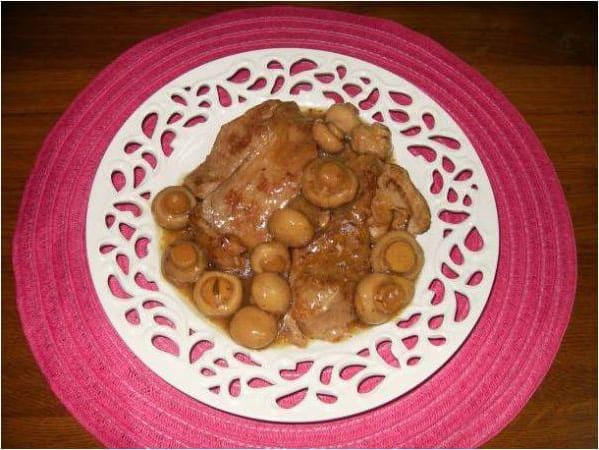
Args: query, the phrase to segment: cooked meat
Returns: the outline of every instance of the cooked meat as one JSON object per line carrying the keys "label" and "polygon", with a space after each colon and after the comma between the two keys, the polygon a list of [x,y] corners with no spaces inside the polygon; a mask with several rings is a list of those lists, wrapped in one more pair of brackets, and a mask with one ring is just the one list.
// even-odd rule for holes
{"label": "cooked meat", "polygon": [[297,323],[290,313],[288,312],[281,320],[279,332],[279,337],[282,341],[301,347],[305,347],[309,341],[307,339],[298,327]]}
{"label": "cooked meat", "polygon": [[189,174],[184,181],[185,186],[195,195],[200,198],[204,198],[237,169],[256,148],[254,142],[254,146],[250,145],[258,127],[271,117],[275,111],[282,103],[277,100],[269,100],[249,110],[238,118],[222,126],[211,151],[204,162]]}
{"label": "cooked meat", "polygon": [[206,251],[208,258],[218,270],[244,278],[250,277],[251,272],[249,254],[247,250],[236,236],[229,234],[222,234],[213,229],[201,216],[201,207],[199,204],[192,212],[190,219],[191,225],[195,239],[199,246]]}
{"label": "cooked meat", "polygon": [[[228,160],[214,159],[210,169],[206,169],[211,183],[221,183],[205,196],[202,208],[202,217],[219,233],[236,235],[249,250],[268,238],[267,221],[273,211],[282,207],[300,192],[300,181],[303,169],[311,160],[317,157],[316,144],[312,138],[311,129],[312,120],[302,115],[297,105],[292,102],[277,102],[268,114],[257,115],[254,111],[249,119],[245,118],[242,122],[234,121],[227,125],[227,133],[220,133],[212,153],[229,155]],[[242,152],[246,155],[233,171],[225,169],[220,166],[238,162],[239,158],[230,156]],[[218,177],[212,176],[214,170],[218,171]],[[227,142],[231,135],[235,137],[231,142]],[[243,129],[235,134],[236,127]]]}
{"label": "cooked meat", "polygon": [[421,194],[414,186],[406,170],[398,165],[386,163],[382,175],[378,178],[376,194],[372,200],[372,216],[369,220],[370,229],[372,237],[376,239],[389,230],[405,230],[413,234],[420,234],[428,230],[431,219],[429,207]]}
{"label": "cooked meat", "polygon": [[317,233],[313,241],[305,248],[294,250],[290,275],[293,298],[292,315],[302,332],[308,337],[334,341],[340,340],[348,334],[350,326],[356,319],[353,303],[353,296],[356,284],[369,270],[370,240],[365,219],[370,213],[370,204],[376,185],[376,180],[382,167],[374,155],[357,155],[348,153],[344,158],[346,162],[356,173],[361,183],[357,198],[352,203],[333,211],[331,220],[325,228]]}

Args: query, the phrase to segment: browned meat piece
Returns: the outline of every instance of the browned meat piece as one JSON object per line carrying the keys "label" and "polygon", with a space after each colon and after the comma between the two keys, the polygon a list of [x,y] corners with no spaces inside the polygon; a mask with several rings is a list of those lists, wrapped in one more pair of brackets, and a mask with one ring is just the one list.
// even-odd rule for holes
{"label": "browned meat piece", "polygon": [[203,198],[215,189],[218,185],[232,174],[256,148],[250,145],[257,128],[265,121],[272,117],[274,110],[282,104],[277,100],[269,100],[249,110],[243,115],[229,123],[222,126],[211,151],[206,160],[187,176],[184,181],[185,186],[198,197]]}
{"label": "browned meat piece", "polygon": [[236,236],[229,234],[221,234],[214,230],[201,216],[201,206],[197,206],[192,212],[190,221],[194,237],[199,246],[206,251],[209,260],[213,262],[216,268],[222,271],[244,278],[249,277],[251,272],[249,257],[249,253]]}
{"label": "browned meat piece", "polygon": [[429,229],[431,217],[428,205],[423,197],[413,184],[406,169],[394,164],[385,164],[384,170],[377,182],[377,190],[372,202],[372,216],[369,221],[371,236],[376,240],[390,229],[395,230],[406,230],[412,234],[421,234]]}
{"label": "browned meat piece", "polygon": [[382,172],[384,165],[374,154],[368,154],[358,155],[352,151],[346,151],[342,156],[345,162],[358,176],[360,183],[360,187],[355,200],[343,208],[350,210],[355,219],[361,222],[366,221],[371,214],[371,210],[370,206],[377,187],[377,180]]}
{"label": "browned meat piece", "polygon": [[298,327],[297,323],[290,313],[287,313],[282,319],[280,324],[279,337],[281,341],[301,347],[305,347],[309,341],[307,339]]}
{"label": "browned meat piece", "polygon": [[351,325],[356,319],[353,303],[353,296],[356,284],[369,270],[370,241],[365,219],[370,213],[370,204],[376,185],[376,181],[381,169],[381,165],[374,155],[357,155],[348,153],[344,158],[345,162],[356,172],[361,184],[357,197],[353,202],[332,212],[332,217],[326,228],[317,233],[313,241],[306,248],[293,250],[290,278],[293,296],[292,314],[302,332],[308,337],[336,341],[347,336]]}
{"label": "browned meat piece", "polygon": [[[300,192],[300,181],[303,169],[311,160],[317,157],[317,149],[311,133],[311,120],[303,116],[295,102],[278,102],[270,117],[263,118],[251,125],[246,158],[227,179],[206,196],[203,203],[202,216],[211,226],[223,234],[231,233],[237,236],[247,248],[252,248],[268,239],[268,231],[266,227],[268,219],[273,211],[282,207]],[[225,149],[226,143],[220,142],[214,148]]]}

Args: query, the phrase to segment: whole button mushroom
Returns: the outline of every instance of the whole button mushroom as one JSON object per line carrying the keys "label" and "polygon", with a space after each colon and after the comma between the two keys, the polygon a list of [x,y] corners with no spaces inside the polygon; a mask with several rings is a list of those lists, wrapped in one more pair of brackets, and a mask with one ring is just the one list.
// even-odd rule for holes
{"label": "whole button mushroom", "polygon": [[170,244],[165,250],[162,260],[162,271],[165,277],[170,281],[176,284],[181,284],[196,282],[207,267],[207,260],[205,254],[195,243],[190,241],[179,240]]}
{"label": "whole button mushroom", "polygon": [[375,123],[371,125],[361,124],[354,128],[351,133],[351,146],[353,150],[360,154],[369,153],[376,155],[380,159],[385,160],[391,150],[391,133],[387,127],[379,123]]}
{"label": "whole button mushroom", "polygon": [[289,252],[286,246],[281,243],[276,241],[269,242],[260,244],[253,249],[250,259],[251,269],[258,274],[265,272],[278,272],[283,273],[289,270],[291,262]]}
{"label": "whole button mushroom", "polygon": [[236,312],[241,305],[243,296],[242,285],[240,279],[230,274],[214,271],[204,273],[196,283],[193,292],[193,300],[198,309],[207,317],[220,318],[230,316]]}
{"label": "whole button mushroom", "polygon": [[257,275],[253,278],[251,288],[251,301],[264,311],[277,315],[282,315],[288,310],[291,300],[291,291],[287,280],[277,273],[266,272]]}
{"label": "whole button mushroom", "polygon": [[[328,127],[324,122],[318,120],[314,122],[312,130],[314,140],[323,151],[333,154],[341,152],[344,148],[343,139],[343,133],[331,122]],[[341,133],[341,137],[339,137],[339,132]]]}
{"label": "whole button mushroom", "polygon": [[383,235],[375,245],[371,254],[371,263],[372,267],[375,272],[391,272],[411,280],[416,279],[419,274],[424,262],[424,255],[422,249],[414,237],[409,233],[405,231],[394,231]]}
{"label": "whole button mushroom", "polygon": [[196,199],[190,191],[181,186],[172,186],[164,189],[157,194],[152,203],[152,210],[155,220],[161,227],[171,230],[182,230],[189,224],[189,214],[196,204]]}
{"label": "whole button mushroom", "polygon": [[271,315],[255,306],[246,306],[238,311],[232,319],[229,325],[229,332],[234,341],[243,346],[252,349],[261,349],[266,347],[274,341],[277,335],[278,327],[276,319]]}
{"label": "whole button mushroom", "polygon": [[332,123],[344,133],[348,134],[357,126],[361,123],[358,113],[358,109],[353,105],[349,103],[344,103],[342,104],[336,104],[331,106],[327,111],[325,115],[326,121]]}
{"label": "whole button mushroom", "polygon": [[290,247],[298,248],[307,245],[311,240],[314,234],[314,228],[306,216],[298,211],[288,208],[283,208],[273,212],[268,222],[268,227],[275,239]]}
{"label": "whole button mushroom", "polygon": [[365,276],[357,285],[354,300],[354,304],[359,320],[366,324],[373,325],[381,324],[388,321],[410,302],[413,296],[413,286],[412,282],[404,278],[386,274],[374,273]]}
{"label": "whole button mushroom", "polygon": [[336,208],[352,201],[355,197],[358,190],[359,184],[357,177],[351,169],[341,162],[333,159],[316,159],[309,164],[304,171],[302,179],[302,192],[305,198],[313,204],[322,208]]}

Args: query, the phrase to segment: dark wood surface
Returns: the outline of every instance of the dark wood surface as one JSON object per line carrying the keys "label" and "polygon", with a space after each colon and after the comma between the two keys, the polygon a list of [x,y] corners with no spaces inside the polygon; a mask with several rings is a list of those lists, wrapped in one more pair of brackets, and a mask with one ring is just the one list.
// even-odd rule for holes
{"label": "dark wood surface", "polygon": [[[361,2],[344,4],[334,3],[312,5],[390,19],[430,36],[471,64],[508,96],[535,130],[554,164],[568,200],[576,233],[579,269],[578,289],[571,322],[556,360],[540,388],[515,420],[485,446],[495,447],[597,447],[597,37],[597,4],[567,4],[378,4]],[[74,98],[98,72],[129,47],[143,39],[213,13],[240,6],[232,3],[38,4],[2,4],[2,12],[2,314],[2,447],[97,447],[101,444],[76,422],[50,390],[33,359],[23,335],[16,310],[10,253],[12,236],[23,188],[45,135]]]}

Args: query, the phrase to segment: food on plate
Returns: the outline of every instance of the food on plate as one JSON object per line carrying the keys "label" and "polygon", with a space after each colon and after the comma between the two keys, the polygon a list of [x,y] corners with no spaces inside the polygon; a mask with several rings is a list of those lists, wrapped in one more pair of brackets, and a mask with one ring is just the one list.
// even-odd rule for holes
{"label": "food on plate", "polygon": [[172,186],[166,188],[157,194],[152,204],[152,212],[157,223],[162,227],[169,230],[180,230],[186,228],[189,222],[189,213],[193,210],[197,203],[195,198],[185,187],[179,186]]}
{"label": "food on plate", "polygon": [[217,318],[228,317],[235,313],[242,306],[243,294],[242,284],[239,278],[233,275],[222,272],[210,271],[203,274],[195,284],[193,290],[193,300],[198,309],[206,316]]}
{"label": "food on plate", "polygon": [[290,208],[281,208],[273,212],[268,221],[268,228],[273,237],[284,244],[290,247],[302,247],[309,243],[315,233],[312,225],[306,216],[300,212]]}
{"label": "food on plate", "polygon": [[178,240],[168,245],[163,254],[162,261],[162,270],[165,277],[174,284],[178,284],[191,283],[197,281],[207,267],[207,260],[204,253],[195,242],[182,240]]}
{"label": "food on plate", "polygon": [[264,311],[277,315],[282,315],[288,310],[291,300],[291,291],[287,280],[280,274],[269,272],[265,272],[260,274],[255,275],[252,281],[251,288],[251,301]]}
{"label": "food on plate", "polygon": [[321,208],[335,208],[348,203],[355,198],[359,185],[358,179],[355,174],[351,169],[341,162],[333,159],[318,159],[313,160],[305,169],[302,179],[302,192],[305,198],[313,204]]}
{"label": "food on plate", "polygon": [[356,313],[359,319],[366,324],[375,325],[383,323],[392,318],[403,307],[409,303],[413,295],[413,282],[404,278],[381,273],[371,273],[362,278],[356,287],[355,300]]}
{"label": "food on plate", "polygon": [[234,341],[246,347],[253,349],[260,349],[268,346],[274,341],[277,335],[278,327],[276,319],[270,314],[255,306],[246,306],[238,311],[232,319],[229,326],[229,332]]}
{"label": "food on plate", "polygon": [[352,149],[361,154],[373,154],[384,160],[386,159],[391,150],[391,134],[388,128],[378,122],[371,125],[361,124],[353,128],[351,132],[351,145]]}
{"label": "food on plate", "polygon": [[325,111],[302,111],[296,103],[268,100],[223,126],[206,160],[185,177],[182,186],[169,186],[154,197],[152,209],[157,224],[164,228],[163,274],[168,281],[191,292],[191,301],[204,316],[226,327],[232,339],[240,345],[253,349],[263,349],[275,343],[306,346],[311,338],[336,342],[352,335],[359,327],[379,325],[393,319],[412,301],[416,281],[423,267],[424,254],[415,236],[428,230],[431,218],[429,207],[404,168],[391,161],[392,147],[390,130],[380,123],[369,124],[362,121],[355,106],[348,103],[333,105]]}
{"label": "food on plate", "polygon": [[291,260],[288,248],[278,241],[271,241],[260,244],[253,249],[250,259],[250,264],[253,271],[257,274],[265,272],[277,272],[284,273],[288,271],[291,263]]}
{"label": "food on plate", "polygon": [[424,262],[424,255],[421,248],[415,239],[409,232],[399,230],[387,233],[374,245],[371,255],[371,263],[372,269],[376,272],[385,273],[390,272],[410,280],[415,279],[418,275]]}

